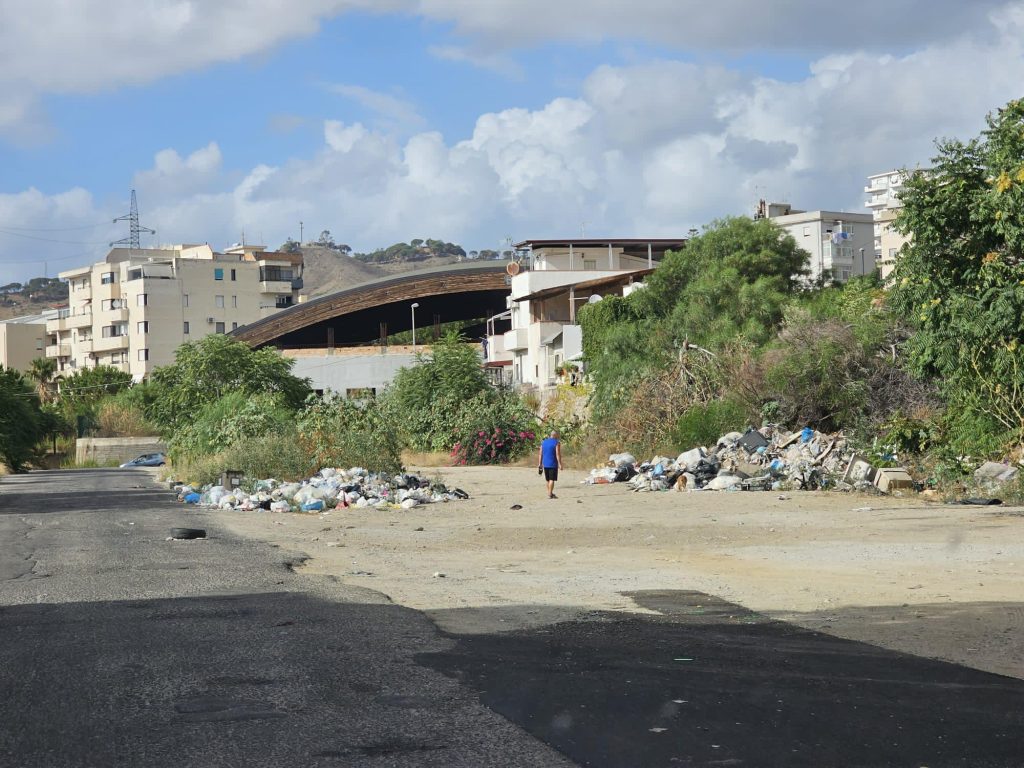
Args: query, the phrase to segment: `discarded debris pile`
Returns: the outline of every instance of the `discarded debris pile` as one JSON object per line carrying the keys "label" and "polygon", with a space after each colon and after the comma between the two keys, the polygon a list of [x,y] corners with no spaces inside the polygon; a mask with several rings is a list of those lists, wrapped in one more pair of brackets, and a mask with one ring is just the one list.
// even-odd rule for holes
{"label": "discarded debris pile", "polygon": [[[242,482],[229,488],[222,484],[200,488],[183,484],[174,485],[179,501],[224,509],[251,511],[259,509],[277,512],[322,512],[327,510],[349,508],[410,509],[419,505],[468,499],[468,494],[458,488],[450,489],[443,484],[410,474],[372,473],[362,467],[347,470],[324,468],[316,476],[298,483],[283,483],[273,479],[259,480],[249,484]],[[242,489],[242,485],[251,488],[251,492]]]}
{"label": "discarded debris pile", "polygon": [[853,452],[843,434],[827,435],[808,428],[793,433],[773,425],[745,432],[733,432],[722,436],[713,448],[695,447],[674,458],[657,456],[641,464],[629,453],[612,454],[606,466],[594,469],[583,483],[596,484],[628,482],[635,491],[686,490],[768,491],[832,489],[883,492],[915,487],[910,477],[903,469],[876,469]]}

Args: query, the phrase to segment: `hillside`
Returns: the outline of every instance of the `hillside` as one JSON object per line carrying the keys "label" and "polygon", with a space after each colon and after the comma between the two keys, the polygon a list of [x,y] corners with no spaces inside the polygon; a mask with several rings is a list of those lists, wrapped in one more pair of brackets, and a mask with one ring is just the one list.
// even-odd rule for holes
{"label": "hillside", "polygon": [[336,292],[361,283],[407,272],[416,271],[456,263],[459,259],[453,256],[438,258],[431,258],[415,261],[399,261],[381,264],[368,264],[332,249],[312,246],[303,246],[301,250],[304,257],[304,288],[302,292],[312,298]]}

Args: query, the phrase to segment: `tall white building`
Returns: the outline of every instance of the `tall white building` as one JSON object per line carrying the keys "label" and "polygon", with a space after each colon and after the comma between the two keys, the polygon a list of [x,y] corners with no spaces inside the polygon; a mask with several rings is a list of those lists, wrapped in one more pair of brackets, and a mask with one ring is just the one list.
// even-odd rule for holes
{"label": "tall white building", "polygon": [[847,282],[851,277],[873,273],[875,267],[875,254],[873,228],[873,219],[870,214],[821,210],[809,211],[794,210],[787,204],[772,203],[767,205],[762,202],[755,218],[767,218],[793,236],[799,246],[811,255],[807,266],[810,272],[809,280],[816,280],[827,273],[840,282]]}
{"label": "tall white building", "polygon": [[223,333],[293,305],[302,286],[302,254],[267,252],[263,246],[237,245],[218,253],[208,245],[182,245],[158,249],[113,249],[102,262],[61,272],[59,276],[67,281],[69,289],[68,307],[47,323],[46,356],[57,359],[58,376],[66,376],[82,368],[109,365],[131,373],[136,380],[143,380],[154,368],[172,363],[176,348],[184,342],[198,340],[211,333]]}
{"label": "tall white building", "polygon": [[907,170],[893,170],[868,176],[868,183],[864,191],[869,196],[865,204],[872,211],[874,231],[874,248],[883,281],[887,280],[893,269],[900,250],[909,239],[892,229],[892,224],[902,206],[899,196],[907,177]]}

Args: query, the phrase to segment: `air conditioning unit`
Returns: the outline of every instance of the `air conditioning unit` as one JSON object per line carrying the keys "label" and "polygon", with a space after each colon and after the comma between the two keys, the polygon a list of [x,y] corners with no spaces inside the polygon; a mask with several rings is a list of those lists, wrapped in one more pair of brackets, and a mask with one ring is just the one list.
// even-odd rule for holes
{"label": "air conditioning unit", "polygon": [[214,324],[217,320],[213,317],[207,317],[205,321],[209,324]]}

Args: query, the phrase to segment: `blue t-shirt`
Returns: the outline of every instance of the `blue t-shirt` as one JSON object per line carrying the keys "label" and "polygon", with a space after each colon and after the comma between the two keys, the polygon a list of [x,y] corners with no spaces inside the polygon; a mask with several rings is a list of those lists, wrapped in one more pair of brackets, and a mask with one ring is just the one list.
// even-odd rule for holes
{"label": "blue t-shirt", "polygon": [[542,453],[542,465],[546,468],[557,468],[558,462],[556,450],[559,442],[556,438],[549,438],[543,440],[541,445]]}

